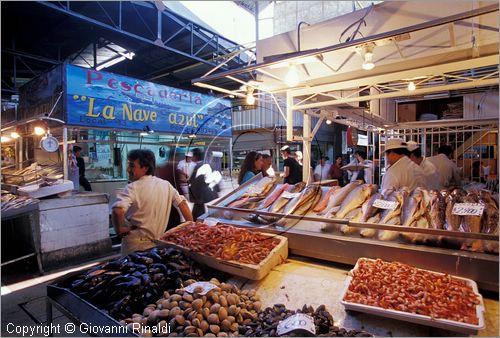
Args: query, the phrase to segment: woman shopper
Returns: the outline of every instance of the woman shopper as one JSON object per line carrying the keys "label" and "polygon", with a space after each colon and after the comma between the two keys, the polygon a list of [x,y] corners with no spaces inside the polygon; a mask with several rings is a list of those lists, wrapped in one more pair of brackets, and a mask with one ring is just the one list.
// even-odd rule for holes
{"label": "woman shopper", "polygon": [[240,172],[238,178],[238,184],[242,184],[246,182],[262,170],[263,164],[263,159],[262,154],[258,153],[254,151],[250,151],[245,158],[241,166]]}

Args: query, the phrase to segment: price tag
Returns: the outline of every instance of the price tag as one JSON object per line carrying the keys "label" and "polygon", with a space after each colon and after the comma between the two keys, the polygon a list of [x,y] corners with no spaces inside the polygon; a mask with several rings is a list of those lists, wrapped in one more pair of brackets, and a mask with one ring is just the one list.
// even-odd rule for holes
{"label": "price tag", "polygon": [[277,334],[280,336],[290,332],[298,330],[305,331],[309,332],[310,334],[315,335],[316,331],[314,323],[314,319],[310,316],[302,313],[297,313],[282,321],[278,325],[277,330]]}
{"label": "price tag", "polygon": [[373,204],[373,206],[377,208],[384,209],[388,210],[388,209],[392,210],[396,209],[399,203],[400,202],[394,201],[389,201],[378,199],[376,199]]}
{"label": "price tag", "polygon": [[470,216],[482,216],[484,208],[484,205],[480,203],[457,203],[453,206],[452,213],[453,215]]}
{"label": "price tag", "polygon": [[285,192],[284,191],[280,197],[287,198],[287,199],[291,199],[299,196],[300,194],[300,192],[295,193],[291,193],[286,191]]}
{"label": "price tag", "polygon": [[216,285],[209,282],[196,282],[191,284],[184,288],[187,292],[191,293],[195,293],[195,292],[201,295],[205,295],[207,293],[211,290],[218,287]]}
{"label": "price tag", "polygon": [[206,217],[208,218],[205,218],[203,222],[209,226],[214,226],[218,224],[220,222],[219,219],[211,217]]}

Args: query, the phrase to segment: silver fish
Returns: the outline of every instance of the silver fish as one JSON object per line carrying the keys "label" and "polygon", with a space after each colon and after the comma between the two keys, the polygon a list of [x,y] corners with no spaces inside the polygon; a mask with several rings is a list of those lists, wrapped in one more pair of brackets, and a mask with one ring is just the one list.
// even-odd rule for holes
{"label": "silver fish", "polygon": [[340,210],[333,216],[336,218],[343,218],[351,211],[362,206],[362,205],[376,190],[376,185],[372,184],[364,184],[357,187],[349,193],[349,194],[344,200],[340,206]]}
{"label": "silver fish", "polygon": [[340,189],[333,192],[331,196],[327,206],[324,210],[323,215],[328,215],[332,213],[332,209],[336,208],[341,205],[343,201],[351,191],[361,185],[361,181],[356,181],[348,184]]}

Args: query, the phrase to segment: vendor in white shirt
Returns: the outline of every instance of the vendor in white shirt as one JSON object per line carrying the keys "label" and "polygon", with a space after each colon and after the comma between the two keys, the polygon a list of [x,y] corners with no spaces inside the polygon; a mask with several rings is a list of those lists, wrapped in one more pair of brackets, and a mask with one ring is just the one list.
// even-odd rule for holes
{"label": "vendor in white shirt", "polygon": [[326,157],[321,157],[320,162],[316,167],[313,174],[314,181],[321,181],[330,179],[329,173],[331,166],[332,165],[327,164],[326,161]]}
{"label": "vendor in white shirt", "polygon": [[369,184],[373,184],[373,162],[366,159],[367,157],[366,152],[360,150],[356,150],[354,154],[355,159],[357,164],[363,165],[365,167],[364,169],[352,172],[352,174],[350,178],[350,182],[353,182],[357,180],[361,180],[365,183]]}
{"label": "vendor in white shirt", "polygon": [[381,191],[388,189],[399,189],[403,187],[407,187],[412,190],[418,187],[424,187],[426,186],[424,173],[421,168],[408,157],[409,153],[406,142],[404,140],[395,138],[396,139],[389,139],[386,144],[385,151],[386,162],[389,166],[382,180]]}
{"label": "vendor in white shirt", "polygon": [[126,187],[123,192],[118,194],[116,201],[112,206],[112,222],[118,236],[122,238],[121,251],[122,256],[141,250],[147,250],[155,246],[154,240],[160,239],[166,228],[172,207],[177,207],[186,221],[192,221],[193,218],[187,202],[169,182],[154,176],[155,166],[155,157],[153,151],[141,149],[129,151],[127,171],[131,182]]}
{"label": "vendor in white shirt", "polygon": [[438,148],[438,155],[434,156],[428,158],[429,161],[433,163],[436,168],[437,172],[439,176],[439,181],[441,188],[445,187],[460,186],[461,184],[461,179],[457,165],[452,161],[453,151],[452,147],[448,145],[443,145]]}
{"label": "vendor in white shirt", "polygon": [[196,164],[193,160],[192,162],[193,153],[191,152],[187,152],[184,159],[178,162],[177,169],[181,170],[182,171],[187,175],[188,179],[190,178],[193,172],[196,165]]}
{"label": "vendor in white shirt", "polygon": [[424,174],[426,182],[426,189],[431,190],[440,190],[441,188],[439,181],[439,176],[437,172],[436,168],[426,157],[422,156],[422,152],[420,147],[417,142],[413,141],[407,141],[407,147],[410,153],[409,158],[418,165],[422,170]]}

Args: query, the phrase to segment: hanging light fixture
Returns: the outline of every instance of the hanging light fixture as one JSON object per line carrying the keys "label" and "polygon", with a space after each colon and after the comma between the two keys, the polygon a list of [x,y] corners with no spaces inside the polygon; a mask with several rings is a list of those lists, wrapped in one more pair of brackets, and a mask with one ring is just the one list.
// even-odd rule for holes
{"label": "hanging light fixture", "polygon": [[15,127],[17,128],[10,133],[10,137],[13,139],[16,139],[20,137],[20,135],[21,131],[19,127]]}
{"label": "hanging light fixture", "polygon": [[253,96],[254,88],[249,86],[247,86],[246,91],[247,89],[246,98],[246,103],[249,105],[254,105],[255,103],[255,97]]}
{"label": "hanging light fixture", "polygon": [[299,82],[299,78],[295,63],[291,63],[287,74],[285,78],[285,82],[289,87],[293,87],[297,86]]}
{"label": "hanging light fixture", "polygon": [[414,82],[412,81],[411,80],[408,84],[408,90],[410,91],[414,91],[416,90],[416,86]]}
{"label": "hanging light fixture", "polygon": [[328,119],[327,118],[326,123],[327,125],[331,125],[332,124],[332,120]]}
{"label": "hanging light fixture", "polygon": [[10,142],[12,140],[11,137],[2,135],[0,138],[0,142],[3,143]]}
{"label": "hanging light fixture", "polygon": [[362,67],[365,70],[370,70],[374,68],[376,66],[373,62],[373,53],[374,45],[372,44],[367,44],[362,47],[361,54],[363,58],[363,62]]}

